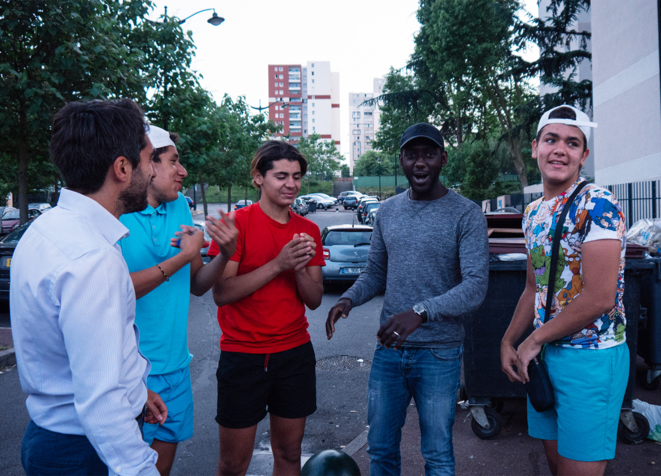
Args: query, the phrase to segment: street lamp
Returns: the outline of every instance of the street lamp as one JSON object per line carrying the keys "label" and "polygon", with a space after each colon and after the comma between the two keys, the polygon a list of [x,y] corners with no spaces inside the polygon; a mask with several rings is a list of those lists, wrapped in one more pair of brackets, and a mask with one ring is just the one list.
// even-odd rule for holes
{"label": "street lamp", "polygon": [[[213,8],[206,9],[201,10],[181,20],[176,21],[180,25],[186,22],[187,20],[196,15],[203,12],[213,10],[213,16],[206,21],[215,27],[223,23],[226,20],[222,17],[218,16],[218,15]],[[164,21],[160,22],[146,19],[146,21],[151,24],[156,25],[161,25],[167,22],[168,18],[167,13],[167,6],[165,6]]]}
{"label": "street lamp", "polygon": [[[194,16],[200,13],[212,10],[214,12],[211,18],[206,21],[213,26],[218,26],[224,22],[224,18],[217,15],[215,9],[211,8],[198,11],[187,17],[182,20],[176,20],[177,24],[181,25]],[[163,116],[163,129],[168,130],[168,126],[167,101],[167,75],[168,71],[163,71],[163,96],[165,108]],[[160,22],[147,19],[146,20],[149,24],[161,26],[168,22],[167,7],[166,5],[164,8],[164,20]]]}
{"label": "street lamp", "polygon": [[378,170],[379,182],[379,200],[381,200],[381,158],[379,157],[377,157]]}
{"label": "street lamp", "polygon": [[277,101],[269,104],[266,106],[261,107],[261,99],[260,101],[260,105],[259,107],[249,106],[251,108],[257,110],[261,113],[263,110],[267,110],[268,109],[272,106],[278,104],[284,109],[290,106],[286,103]]}

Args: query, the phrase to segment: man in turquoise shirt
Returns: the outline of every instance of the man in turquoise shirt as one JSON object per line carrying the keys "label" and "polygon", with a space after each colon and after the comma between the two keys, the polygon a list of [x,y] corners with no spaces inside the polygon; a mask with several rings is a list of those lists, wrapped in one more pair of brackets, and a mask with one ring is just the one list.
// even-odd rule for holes
{"label": "man in turquoise shirt", "polygon": [[144,438],[158,454],[157,468],[163,476],[169,474],[173,463],[178,443],[193,437],[193,403],[189,364],[192,358],[187,345],[187,324],[189,304],[189,294],[202,295],[221,277],[228,259],[234,254],[238,233],[234,223],[233,214],[223,215],[224,223],[207,216],[207,231],[221,249],[221,256],[205,266],[199,252],[204,245],[204,233],[194,227],[190,211],[185,198],[181,193],[183,179],[188,175],[180,163],[176,144],[178,136],[152,125],[148,134],[155,150],[153,162],[155,174],[149,187],[147,208],[139,212],[124,215],[119,219],[130,231],[130,235],[120,241],[123,255],[128,265],[136,295],[136,323],[140,330],[140,350],[153,364],[147,383],[148,388],[160,394],[169,409],[168,418],[163,425],[145,425]]}

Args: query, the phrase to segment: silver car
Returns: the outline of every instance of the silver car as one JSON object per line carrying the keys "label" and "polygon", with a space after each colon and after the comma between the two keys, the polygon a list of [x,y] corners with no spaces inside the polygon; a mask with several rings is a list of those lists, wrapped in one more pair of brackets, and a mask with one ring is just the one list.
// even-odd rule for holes
{"label": "silver car", "polygon": [[323,255],[327,265],[322,268],[323,282],[355,280],[365,268],[369,251],[372,232],[372,227],[361,225],[337,225],[326,227],[322,232],[321,236],[323,248]]}

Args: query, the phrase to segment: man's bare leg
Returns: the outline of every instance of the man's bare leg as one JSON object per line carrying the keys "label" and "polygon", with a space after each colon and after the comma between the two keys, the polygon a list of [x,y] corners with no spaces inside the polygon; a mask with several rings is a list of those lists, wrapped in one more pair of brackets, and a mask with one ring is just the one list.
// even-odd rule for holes
{"label": "man's bare leg", "polygon": [[241,476],[245,475],[250,463],[254,446],[257,425],[248,428],[238,429],[227,428],[219,425],[220,453],[217,474],[217,476]]}
{"label": "man's bare leg", "polygon": [[559,456],[557,448],[557,440],[542,440],[549,468],[553,476],[557,476],[558,472],[558,458]]}
{"label": "man's bare leg", "polygon": [[588,462],[572,460],[559,455],[557,448],[557,440],[543,440],[544,447],[550,471],[555,476],[603,476],[607,464],[607,460],[601,461]]}
{"label": "man's bare leg", "polygon": [[273,476],[296,476],[300,475],[301,469],[301,445],[304,434],[306,418],[289,419],[276,416],[271,413],[270,418],[271,443],[274,459]]}
{"label": "man's bare leg", "polygon": [[158,459],[156,465],[157,469],[162,476],[169,476],[171,471],[176,453],[177,443],[172,443],[166,442],[156,439],[154,439],[150,447],[158,453]]}

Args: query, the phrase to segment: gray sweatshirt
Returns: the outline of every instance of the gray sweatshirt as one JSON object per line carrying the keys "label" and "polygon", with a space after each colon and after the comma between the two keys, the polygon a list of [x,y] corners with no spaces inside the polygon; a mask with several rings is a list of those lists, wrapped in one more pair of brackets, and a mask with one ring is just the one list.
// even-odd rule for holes
{"label": "gray sweatshirt", "polygon": [[386,200],[379,209],[374,229],[366,268],[354,284],[342,297],[351,298],[354,307],[362,305],[385,290],[385,299],[380,319],[382,325],[393,315],[408,310],[420,302],[428,314],[428,322],[423,324],[408,337],[404,345],[412,347],[454,348],[462,345],[464,336],[462,316],[479,308],[487,293],[489,265],[487,225],[484,215],[476,204],[450,190],[444,197],[431,201],[412,201],[406,192]]}

